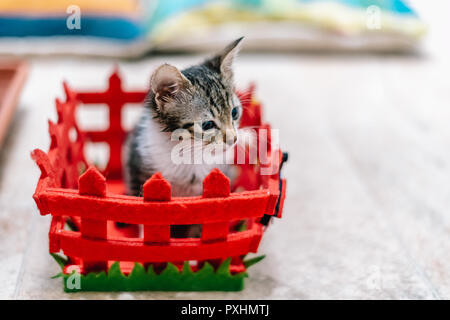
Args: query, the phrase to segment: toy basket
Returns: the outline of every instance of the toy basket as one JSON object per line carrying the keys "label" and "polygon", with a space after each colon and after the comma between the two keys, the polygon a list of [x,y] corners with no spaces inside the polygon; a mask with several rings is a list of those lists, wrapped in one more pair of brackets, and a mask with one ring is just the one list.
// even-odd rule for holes
{"label": "toy basket", "polygon": [[[42,215],[52,214],[49,236],[49,251],[61,266],[65,291],[120,291],[153,290],[199,291],[210,290],[235,291],[243,288],[247,268],[260,258],[245,260],[245,255],[257,251],[264,229],[272,216],[281,217],[286,186],[286,180],[280,178],[281,165],[286,158],[279,149],[272,150],[270,132],[263,142],[268,151],[266,159],[258,159],[258,163],[238,165],[240,173],[231,189],[229,180],[218,169],[214,169],[203,181],[203,195],[194,197],[171,197],[171,185],[159,173],[154,175],[143,185],[143,197],[125,196],[122,178],[122,147],[126,134],[121,121],[123,107],[130,103],[143,103],[147,91],[126,91],[122,89],[120,76],[116,70],[109,78],[109,86],[105,92],[77,92],[64,83],[65,101],[56,100],[57,124],[49,121],[50,147],[47,153],[37,149],[32,152],[32,157],[40,168],[41,174],[33,197]],[[109,110],[109,127],[102,131],[82,131],[77,123],[76,110],[79,106],[88,107],[95,104],[105,104]],[[261,120],[261,106],[253,97],[253,85],[248,90],[238,93],[244,108],[241,125],[254,127],[258,130],[271,128]],[[85,154],[85,147],[88,142],[103,142],[109,145],[109,158],[105,170],[100,170],[88,163]],[[170,235],[172,226],[201,224],[201,238],[176,238]],[[273,168],[271,175],[261,175],[261,168]],[[57,255],[62,251],[67,258]]]}

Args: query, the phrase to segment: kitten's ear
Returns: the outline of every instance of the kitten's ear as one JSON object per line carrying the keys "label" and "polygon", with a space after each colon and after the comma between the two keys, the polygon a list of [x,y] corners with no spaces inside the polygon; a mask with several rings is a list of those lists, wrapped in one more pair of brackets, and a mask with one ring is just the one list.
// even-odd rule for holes
{"label": "kitten's ear", "polygon": [[212,58],[207,60],[204,64],[208,67],[220,73],[226,81],[231,81],[233,77],[232,64],[235,57],[239,51],[241,46],[241,42],[244,37],[241,37],[231,43],[224,49],[218,54]]}
{"label": "kitten's ear", "polygon": [[155,70],[152,76],[150,81],[151,89],[155,95],[155,100],[159,108],[163,108],[165,104],[171,101],[180,91],[188,88],[191,84],[189,80],[175,67],[171,65],[167,64],[163,64]]}

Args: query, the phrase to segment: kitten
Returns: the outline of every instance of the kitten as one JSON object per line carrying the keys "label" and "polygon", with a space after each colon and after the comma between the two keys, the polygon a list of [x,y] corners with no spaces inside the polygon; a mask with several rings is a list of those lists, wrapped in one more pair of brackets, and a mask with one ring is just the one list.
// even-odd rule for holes
{"label": "kitten", "polygon": [[137,196],[142,195],[142,184],[156,172],[160,172],[172,185],[172,196],[193,196],[202,194],[202,184],[203,180],[213,168],[218,168],[231,178],[231,166],[226,164],[181,164],[173,162],[173,150],[181,143],[173,140],[173,134],[182,129],[188,139],[183,140],[184,152],[189,153],[196,152],[199,148],[192,147],[192,140],[200,134],[202,138],[200,145],[200,150],[212,145],[219,145],[226,151],[233,149],[238,137],[238,129],[240,118],[242,114],[242,107],[236,94],[233,79],[232,63],[239,49],[242,37],[227,46],[222,52],[200,64],[192,66],[181,71],[169,64],[164,64],[157,68],[151,77],[150,89],[147,96],[144,110],[136,126],[127,139],[124,151],[124,172],[128,194]]}

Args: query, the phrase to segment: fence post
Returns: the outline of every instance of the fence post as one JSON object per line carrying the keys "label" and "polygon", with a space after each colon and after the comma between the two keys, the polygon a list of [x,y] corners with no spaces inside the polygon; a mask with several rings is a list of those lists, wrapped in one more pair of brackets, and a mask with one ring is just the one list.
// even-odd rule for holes
{"label": "fence post", "polygon": [[[89,167],[87,171],[79,177],[79,181],[78,183],[80,195],[84,195],[102,197],[106,197],[106,178],[94,167]],[[81,218],[81,227],[80,229],[82,238],[88,239],[103,240],[107,237],[107,220],[100,220],[85,218]],[[91,271],[99,271],[107,269],[107,261],[85,261],[82,256],[83,273],[87,273]]]}
{"label": "fence post", "polygon": [[[221,171],[217,169],[213,169],[209,174],[203,181],[203,198],[228,197],[230,194],[230,182],[228,178]],[[202,225],[202,234],[201,238],[203,242],[206,242],[218,240],[222,240],[226,239],[228,234],[230,221],[220,221],[222,222],[206,223]]]}
{"label": "fence post", "polygon": [[[169,182],[163,178],[160,172],[156,173],[143,184],[143,197],[144,201],[171,201],[171,186]],[[144,225],[144,242],[146,245],[159,244],[169,244],[170,240],[170,225]],[[145,268],[148,268],[151,264],[156,272],[160,272],[166,267],[166,263],[157,263],[149,261],[144,261],[143,263]]]}
{"label": "fence post", "polygon": [[110,156],[107,168],[110,177],[119,178],[122,167],[121,161],[122,157],[122,149],[124,140],[126,136],[121,123],[122,113],[122,109],[125,103],[124,98],[124,93],[122,87],[122,81],[118,72],[117,67],[115,71],[110,77],[108,89],[106,93],[108,97],[107,99],[107,103],[109,111],[109,127],[107,130],[107,139],[110,149]]}
{"label": "fence post", "polygon": [[[163,178],[163,176],[159,172],[156,173],[144,183],[143,188],[143,195],[144,201],[171,201],[171,186],[169,182]],[[144,225],[144,243],[168,243],[170,240],[170,225]]]}

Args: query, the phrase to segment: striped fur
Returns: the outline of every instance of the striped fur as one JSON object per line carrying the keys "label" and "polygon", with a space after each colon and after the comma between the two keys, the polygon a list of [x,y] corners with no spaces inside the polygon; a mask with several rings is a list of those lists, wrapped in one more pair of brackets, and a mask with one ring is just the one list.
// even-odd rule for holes
{"label": "striped fur", "polygon": [[[206,147],[209,143],[223,144],[225,150],[230,150],[237,138],[237,129],[242,112],[240,102],[234,91],[232,64],[234,58],[239,48],[240,38],[232,43],[217,55],[200,64],[192,66],[181,71],[174,67],[167,64],[160,66],[153,74],[151,80],[151,88],[146,99],[146,106],[138,123],[127,139],[124,151],[124,172],[128,193],[132,195],[140,195],[143,183],[154,173],[159,171],[172,185],[172,195],[177,196],[189,196],[201,194],[203,178],[215,167],[230,175],[230,167],[226,164],[175,164],[171,156],[173,148],[180,142],[171,140],[172,133],[180,129],[185,129],[190,135],[191,140],[198,131],[202,134],[204,140],[206,136],[213,136],[213,142],[204,141]],[[214,129],[208,130],[202,130],[201,125],[209,121],[213,121],[215,125]],[[237,111],[237,116],[233,117],[232,112],[235,107]]]}

